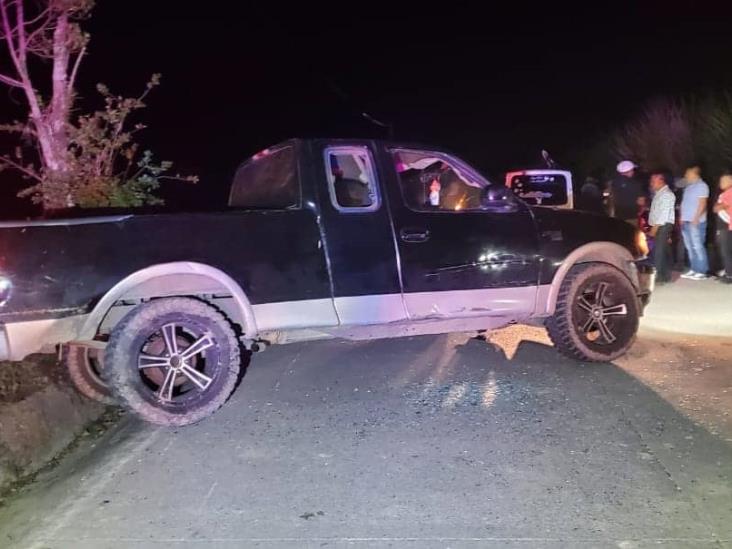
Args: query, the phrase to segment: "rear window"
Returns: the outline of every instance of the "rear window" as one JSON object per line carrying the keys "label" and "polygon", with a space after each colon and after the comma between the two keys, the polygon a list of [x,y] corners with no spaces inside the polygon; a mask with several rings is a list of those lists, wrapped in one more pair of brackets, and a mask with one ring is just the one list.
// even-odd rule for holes
{"label": "rear window", "polygon": [[259,209],[291,209],[300,207],[300,192],[295,149],[292,145],[274,149],[269,149],[257,154],[238,169],[233,180],[229,200],[229,207]]}
{"label": "rear window", "polygon": [[514,194],[527,203],[533,205],[556,206],[561,206],[566,204],[568,200],[567,191],[567,181],[565,176],[560,174],[521,174],[512,177],[509,184]]}

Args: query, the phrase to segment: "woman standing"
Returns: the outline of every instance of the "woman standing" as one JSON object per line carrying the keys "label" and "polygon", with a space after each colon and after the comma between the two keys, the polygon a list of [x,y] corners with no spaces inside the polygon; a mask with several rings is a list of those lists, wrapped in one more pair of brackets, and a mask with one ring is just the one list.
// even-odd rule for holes
{"label": "woman standing", "polygon": [[728,283],[732,283],[732,178],[732,174],[725,174],[720,179],[719,185],[720,189],[720,194],[714,207],[714,211],[717,215],[717,242],[724,269],[719,273],[721,282]]}

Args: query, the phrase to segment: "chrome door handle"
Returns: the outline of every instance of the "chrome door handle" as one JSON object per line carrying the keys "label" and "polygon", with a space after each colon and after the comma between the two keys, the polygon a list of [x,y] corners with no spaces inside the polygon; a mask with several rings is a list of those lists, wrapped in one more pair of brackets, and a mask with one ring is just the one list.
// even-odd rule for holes
{"label": "chrome door handle", "polygon": [[415,243],[424,242],[429,240],[430,233],[428,229],[416,228],[402,228],[400,231],[400,237],[402,241],[409,243]]}

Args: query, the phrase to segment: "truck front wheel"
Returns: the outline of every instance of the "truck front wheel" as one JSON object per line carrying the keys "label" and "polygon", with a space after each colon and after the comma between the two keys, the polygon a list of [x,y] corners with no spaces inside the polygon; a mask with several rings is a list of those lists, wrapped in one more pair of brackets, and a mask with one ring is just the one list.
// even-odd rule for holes
{"label": "truck front wheel", "polygon": [[176,426],[192,424],[205,418],[221,407],[231,394],[237,382],[240,366],[240,348],[232,326],[224,316],[206,303],[190,298],[164,298],[141,304],[125,316],[112,331],[105,353],[103,375],[123,406],[147,421],[155,424]]}
{"label": "truck front wheel", "polygon": [[561,285],[554,315],[546,320],[547,331],[556,348],[563,354],[571,358],[585,361],[602,362],[611,361],[625,354],[634,342],[639,323],[639,306],[634,287],[624,274],[612,266],[600,263],[591,263],[575,266],[569,271]]}

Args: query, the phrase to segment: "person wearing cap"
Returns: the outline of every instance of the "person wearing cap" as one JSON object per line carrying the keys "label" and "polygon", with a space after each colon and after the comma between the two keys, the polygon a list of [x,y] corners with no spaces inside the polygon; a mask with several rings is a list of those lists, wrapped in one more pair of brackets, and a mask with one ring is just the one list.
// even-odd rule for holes
{"label": "person wearing cap", "polygon": [[645,197],[644,185],[635,177],[635,171],[637,167],[634,163],[628,160],[623,160],[616,165],[617,174],[609,183],[610,198],[609,203],[609,213],[611,217],[622,219],[636,227],[638,223],[638,208],[639,200]]}

